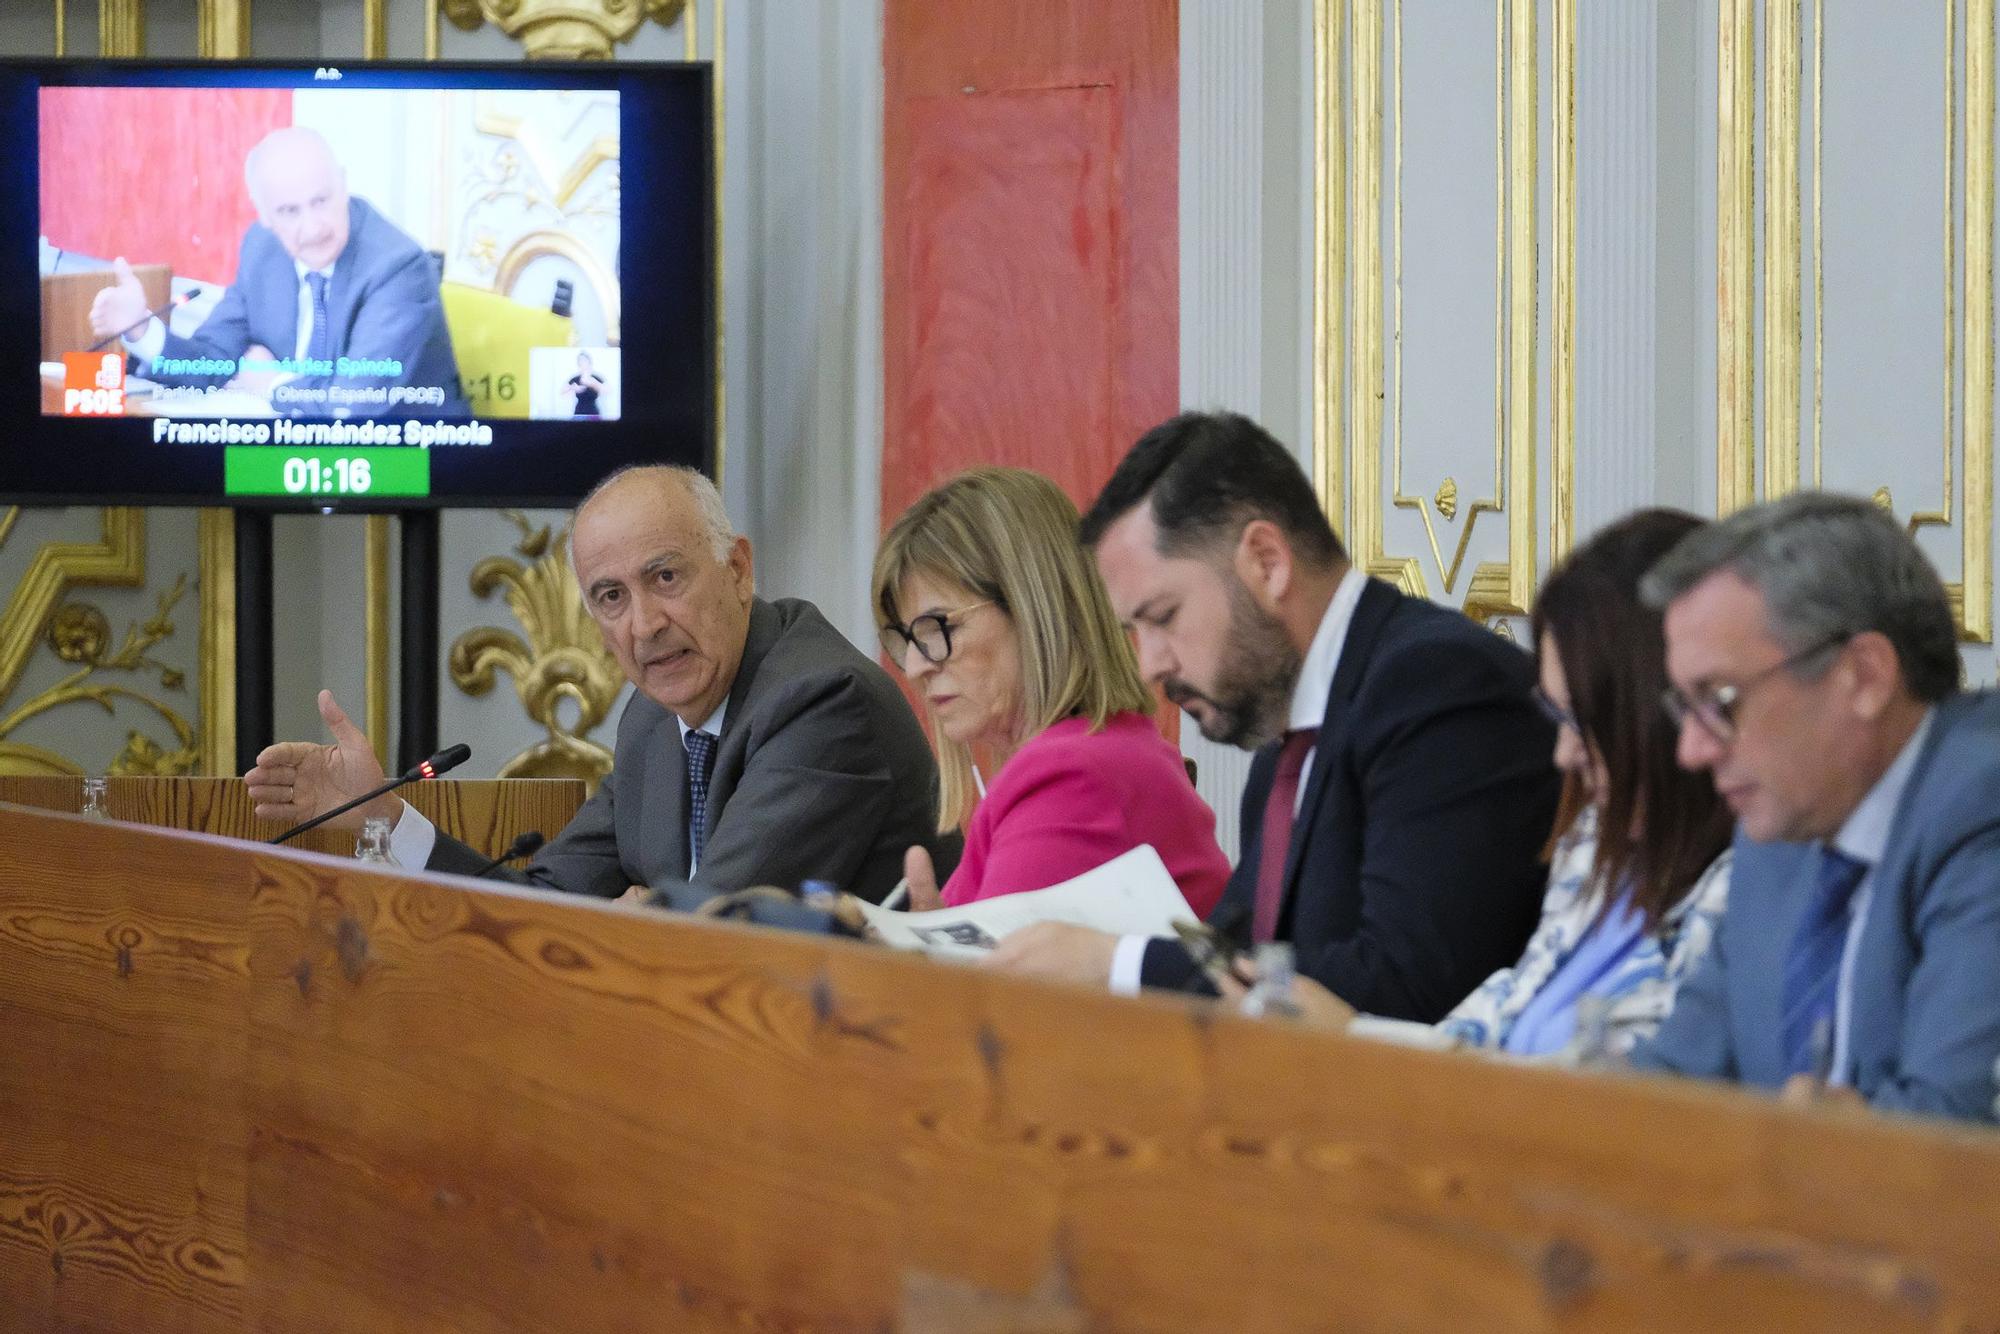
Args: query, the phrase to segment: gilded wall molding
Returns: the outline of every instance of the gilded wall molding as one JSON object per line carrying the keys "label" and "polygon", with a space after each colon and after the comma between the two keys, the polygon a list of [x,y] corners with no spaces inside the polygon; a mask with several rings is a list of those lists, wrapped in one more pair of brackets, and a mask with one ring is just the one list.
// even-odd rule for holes
{"label": "gilded wall molding", "polygon": [[[476,596],[486,598],[499,588],[528,641],[501,627],[477,627],[459,636],[450,647],[449,668],[453,682],[468,695],[479,696],[491,691],[498,671],[508,672],[527,715],[546,730],[546,739],[510,758],[499,770],[499,777],[561,777],[582,779],[593,789],[612,766],[612,751],[586,735],[606,720],[626,681],[585,605],[568,560],[566,531],[552,536],[548,527],[535,528],[517,511],[506,511],[524,533],[512,556],[487,557],[472,568],[469,585]],[[560,713],[565,699],[577,706],[575,723],[566,726]]]}
{"label": "gilded wall molding", "polygon": [[1312,476],[1321,504],[1336,529],[1351,537],[1344,459],[1346,372],[1344,325],[1346,298],[1346,213],[1342,205],[1347,173],[1345,121],[1338,98],[1344,61],[1342,17],[1331,0],[1316,0],[1313,16],[1314,58],[1314,299],[1312,365]]}
{"label": "gilded wall molding", "polygon": [[237,58],[247,53],[250,46],[251,0],[200,0],[197,12],[197,28],[198,50],[209,58]]}
{"label": "gilded wall molding", "polygon": [[[121,644],[113,650],[109,617],[93,603],[70,598],[74,590],[86,587],[138,587],[145,579],[146,514],[142,509],[110,508],[101,511],[102,539],[94,543],[48,542],[38,549],[0,616],[0,702],[10,701],[32,657],[44,646],[74,670],[0,716],[0,773],[81,773],[85,767],[71,757],[9,739],[24,724],[53,710],[86,703],[115,715],[118,700],[132,700],[152,710],[172,728],[176,744],[168,750],[137,729],[128,730],[124,750],[110,763],[112,773],[187,773],[202,758],[196,732],[183,713],[144,689],[102,679],[105,673],[156,675],[163,691],[185,690],[184,673],[151,657],[151,648],[176,632],[170,615],[187,590],[186,574],[158,596],[155,615],[128,628]],[[10,533],[19,511],[11,509],[1,526]]]}
{"label": "gilded wall molding", "polygon": [[379,761],[387,768],[391,733],[392,682],[394,673],[391,630],[392,588],[390,554],[392,535],[390,516],[378,514],[364,518],[364,574],[363,585],[364,619],[363,651],[364,667],[364,722],[367,736],[371,738]]}
{"label": "gilded wall molding", "polygon": [[[1824,475],[1825,285],[1824,107],[1826,5],[1812,0],[1811,64],[1804,66],[1803,0],[1764,0],[1762,173],[1755,159],[1759,76],[1755,64],[1756,0],[1722,0],[1718,28],[1717,235],[1717,513],[1821,483]],[[1933,508],[1910,508],[1909,527],[1959,528],[1962,570],[1946,587],[1964,640],[1990,643],[1993,633],[1993,237],[1995,0],[1947,0],[1941,8],[1944,27],[1941,223],[1943,310],[1939,347],[1943,376],[1942,486]],[[1761,386],[1754,365],[1751,280],[1760,254],[1753,217],[1762,190],[1763,358]],[[1799,174],[1808,86],[1812,121],[1811,251],[1803,247]],[[1802,352],[1811,346],[1810,463],[1801,430]],[[1801,327],[1801,273],[1809,267],[1814,313],[1810,329]],[[1761,439],[1752,412],[1760,386],[1764,408]],[[1964,20],[1962,87],[1959,72],[1961,4]],[[1885,485],[1874,491],[1879,504],[1893,500]]]}
{"label": "gilded wall molding", "polygon": [[1755,194],[1755,0],[1720,0],[1718,7],[1716,296],[1717,326],[1717,501],[1719,513],[1727,513],[1752,502],[1755,496],[1754,354]]}
{"label": "gilded wall molding", "polygon": [[1764,97],[1766,120],[1763,205],[1764,242],[1768,261],[1763,268],[1763,429],[1767,496],[1774,497],[1797,487],[1800,475],[1800,395],[1801,299],[1800,264],[1775,261],[1785,255],[1796,261],[1801,248],[1799,161],[1801,0],[1772,0],[1766,6]]}
{"label": "gilded wall molding", "polygon": [[208,775],[233,774],[236,763],[236,553],[234,517],[229,509],[202,509],[198,516],[199,655],[198,660],[201,773]]}
{"label": "gilded wall molding", "polygon": [[137,508],[107,508],[101,512],[102,537],[97,543],[47,543],[39,549],[0,615],[0,699],[12,692],[58,606],[72,588],[91,586],[136,587],[144,582],[146,513]]}
{"label": "gilded wall molding", "polygon": [[[234,512],[226,508],[207,508],[199,511],[197,522],[199,613],[199,643],[198,664],[200,773],[225,776],[236,771],[237,717],[236,680],[236,549]],[[198,37],[200,54],[211,59],[241,58],[250,52],[251,0],[198,0]]]}
{"label": "gilded wall molding", "polygon": [[522,45],[527,58],[609,59],[617,42],[628,42],[648,18],[666,27],[674,26],[687,6],[687,0],[443,0],[443,14],[456,26],[469,32],[488,22]]}
{"label": "gilded wall molding", "polygon": [[1550,421],[1551,499],[1550,564],[1566,558],[1575,543],[1575,445],[1577,286],[1578,247],[1577,242],[1577,0],[1553,0],[1553,101],[1550,126],[1552,153],[1551,205],[1553,212],[1553,311]]}
{"label": "gilded wall molding", "polygon": [[99,38],[100,54],[111,57],[137,57],[145,54],[144,0],[99,0]]}
{"label": "gilded wall molding", "polygon": [[161,690],[184,691],[184,674],[151,656],[151,649],[176,632],[170,615],[187,590],[188,577],[183,573],[170,588],[158,595],[154,616],[128,627],[121,645],[113,652],[109,617],[93,603],[69,600],[54,611],[44,636],[55,657],[76,669],[0,718],[0,770],[12,773],[83,772],[83,766],[52,752],[8,740],[23,724],[43,714],[75,704],[92,704],[115,716],[117,701],[130,700],[150,709],[171,727],[177,743],[170,751],[136,728],[128,729],[123,748],[104,771],[114,774],[177,775],[191,773],[201,760],[195,729],[182,713],[147,691],[103,679],[103,674],[156,675]]}
{"label": "gilded wall molding", "polygon": [[1964,506],[1964,563],[1961,582],[1960,625],[1965,636],[1976,642],[1991,642],[1994,635],[1993,613],[1994,367],[1994,322],[1995,0],[1969,0],[1967,14],[1966,93],[1966,144],[1980,144],[1979,153],[1969,151],[1964,191],[1967,246],[1965,269],[1963,361],[1965,367],[1962,420],[1965,459]]}
{"label": "gilded wall molding", "polygon": [[[1533,599],[1539,565],[1537,397],[1542,358],[1538,340],[1542,300],[1549,297],[1551,326],[1549,458],[1551,559],[1560,559],[1574,541],[1575,133],[1575,0],[1553,0],[1549,150],[1552,260],[1546,280],[1540,269],[1538,196],[1542,166],[1538,0],[1494,0],[1497,170],[1494,474],[1468,501],[1454,477],[1407,486],[1403,467],[1402,376],[1402,2],[1392,0],[1393,184],[1390,326],[1385,328],[1381,211],[1383,179],[1383,0],[1350,0],[1344,18],[1336,0],[1319,0],[1314,9],[1315,205],[1313,475],[1325,508],[1338,524],[1345,515],[1348,544],[1357,566],[1418,596],[1431,594],[1420,558],[1387,551],[1383,515],[1388,504],[1418,513],[1443,589],[1478,619],[1524,613]],[[1506,559],[1478,562],[1459,593],[1474,528],[1486,514],[1506,516]],[[1390,497],[1384,498],[1384,396],[1389,398]],[[1439,536],[1439,523],[1461,523],[1454,541]],[[1387,383],[1385,356],[1394,356],[1393,392]]]}

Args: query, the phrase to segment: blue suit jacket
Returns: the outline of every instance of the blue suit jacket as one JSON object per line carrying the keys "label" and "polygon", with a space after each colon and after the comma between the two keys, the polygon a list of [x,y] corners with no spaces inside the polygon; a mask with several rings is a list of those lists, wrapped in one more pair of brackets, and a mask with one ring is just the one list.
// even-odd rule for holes
{"label": "blue suit jacket", "polygon": [[[302,416],[332,416],[334,407],[346,405],[355,416],[469,416],[441,303],[436,265],[417,243],[358,196],[349,200],[349,238],[336,263],[328,294],[333,357],[401,360],[403,376],[301,376],[290,383],[299,388],[419,386],[439,386],[444,392],[442,405],[355,403],[293,406]],[[291,357],[297,343],[299,284],[295,262],[273,232],[254,223],[242,241],[236,278],[191,338],[168,334],[162,357],[236,359],[252,344],[262,344],[280,358]],[[228,376],[148,374],[160,383],[192,385],[219,384]]]}
{"label": "blue suit jacket", "polygon": [[[1875,1107],[1973,1120],[1995,1120],[1995,1060],[2000,1057],[2000,696],[1981,692],[1942,703],[1900,802],[1882,858],[1877,864],[1854,965],[1849,1040],[1852,1085]],[[1815,879],[1816,844],[1757,843],[1738,836],[1730,901],[1710,954],[1678,994],[1674,1011],[1652,1041],[1635,1049],[1631,1061],[1640,1068],[1778,1087],[1786,1075],[1779,1031],[1784,962]]]}

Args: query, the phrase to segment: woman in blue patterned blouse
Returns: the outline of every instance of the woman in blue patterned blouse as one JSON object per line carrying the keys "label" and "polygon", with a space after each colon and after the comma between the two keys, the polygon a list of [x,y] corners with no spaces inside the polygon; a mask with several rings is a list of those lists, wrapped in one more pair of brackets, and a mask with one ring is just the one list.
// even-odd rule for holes
{"label": "woman in blue patterned blouse", "polygon": [[1726,902],[1732,820],[1705,773],[1689,773],[1675,763],[1676,731],[1660,702],[1667,683],[1660,613],[1644,607],[1636,591],[1644,572],[1701,521],[1685,513],[1651,508],[1632,515],[1596,535],[1551,574],[1533,610],[1532,626],[1540,676],[1537,698],[1559,729],[1554,761],[1566,774],[1566,797],[1551,845],[1551,874],[1539,924],[1518,963],[1495,973],[1439,1023],[1440,1030],[1461,1042],[1519,1055],[1569,1061],[1622,1055],[1671,1011],[1675,992],[1707,949]]}

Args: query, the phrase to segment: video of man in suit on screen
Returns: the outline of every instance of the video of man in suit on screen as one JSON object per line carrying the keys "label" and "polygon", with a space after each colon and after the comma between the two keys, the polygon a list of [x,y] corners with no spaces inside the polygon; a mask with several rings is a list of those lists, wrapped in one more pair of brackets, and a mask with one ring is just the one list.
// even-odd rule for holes
{"label": "video of man in suit on screen", "polygon": [[[599,420],[617,417],[619,211],[619,100],[617,92],[553,88],[43,87],[39,92],[43,414],[246,421],[291,418],[438,422],[437,432],[402,426],[397,443],[457,443],[469,420],[541,417]],[[566,369],[553,401],[539,385],[557,364]],[[155,438],[175,443],[177,428],[156,423]]]}

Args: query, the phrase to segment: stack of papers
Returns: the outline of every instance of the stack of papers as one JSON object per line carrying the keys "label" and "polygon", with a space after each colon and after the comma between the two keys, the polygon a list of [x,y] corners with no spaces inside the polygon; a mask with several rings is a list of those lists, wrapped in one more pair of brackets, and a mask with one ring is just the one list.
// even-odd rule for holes
{"label": "stack of papers", "polygon": [[1193,921],[1195,916],[1153,847],[1142,845],[1082,875],[1047,888],[989,898],[959,907],[923,912],[903,912],[864,903],[860,905],[872,930],[885,944],[944,957],[977,958],[992,950],[1008,934],[1032,923],[1050,921],[1070,923],[1120,935],[1172,936],[1174,920]]}

